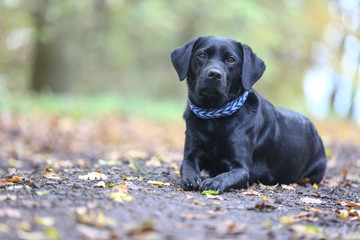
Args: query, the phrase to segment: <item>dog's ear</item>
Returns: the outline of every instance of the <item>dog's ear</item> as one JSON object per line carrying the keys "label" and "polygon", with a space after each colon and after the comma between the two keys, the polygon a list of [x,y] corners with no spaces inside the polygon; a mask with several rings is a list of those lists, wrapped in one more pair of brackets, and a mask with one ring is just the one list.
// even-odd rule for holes
{"label": "dog's ear", "polygon": [[264,72],[266,68],[266,66],[264,62],[258,57],[254,54],[251,48],[245,44],[240,44],[243,53],[242,74],[242,84],[245,90],[249,91],[256,81],[261,77]]}
{"label": "dog's ear", "polygon": [[172,63],[174,67],[177,72],[181,82],[183,80],[186,78],[189,68],[193,48],[199,37],[193,39],[184,45],[184,46],[174,49],[172,53],[171,52],[171,57]]}

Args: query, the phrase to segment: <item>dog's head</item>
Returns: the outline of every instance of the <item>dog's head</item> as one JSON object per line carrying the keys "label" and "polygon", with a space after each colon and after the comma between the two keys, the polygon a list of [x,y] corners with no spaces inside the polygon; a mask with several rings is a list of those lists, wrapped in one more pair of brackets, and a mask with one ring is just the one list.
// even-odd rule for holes
{"label": "dog's head", "polygon": [[227,102],[239,96],[246,90],[250,90],[253,85],[262,75],[266,68],[264,62],[253,53],[250,47],[231,39],[212,36],[207,37],[200,37],[193,39],[181,47],[175,49],[171,55],[171,59],[181,81],[187,78],[189,98],[193,103],[200,107],[207,108],[219,107],[223,105]]}

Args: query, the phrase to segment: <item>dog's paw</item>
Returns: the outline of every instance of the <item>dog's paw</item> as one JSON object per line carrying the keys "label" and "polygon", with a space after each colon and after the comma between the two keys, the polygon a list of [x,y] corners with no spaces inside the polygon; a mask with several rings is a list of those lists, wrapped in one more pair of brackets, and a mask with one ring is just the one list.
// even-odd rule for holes
{"label": "dog's paw", "polygon": [[200,191],[209,190],[217,191],[219,194],[223,193],[226,189],[224,185],[219,181],[212,178],[209,178],[207,179],[201,183],[200,187]]}
{"label": "dog's paw", "polygon": [[192,177],[184,178],[182,179],[180,184],[183,189],[183,190],[188,191],[194,190],[198,190],[201,182],[201,180],[199,176],[195,176],[197,177]]}

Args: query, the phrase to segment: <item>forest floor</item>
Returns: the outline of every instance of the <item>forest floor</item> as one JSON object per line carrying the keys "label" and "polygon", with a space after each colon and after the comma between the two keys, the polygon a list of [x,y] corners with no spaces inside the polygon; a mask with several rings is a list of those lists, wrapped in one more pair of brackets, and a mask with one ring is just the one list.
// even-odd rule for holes
{"label": "forest floor", "polygon": [[282,185],[275,186],[253,185],[249,189],[235,190],[219,195],[204,195],[200,192],[185,192],[180,187],[179,167],[181,163],[184,134],[184,123],[180,121],[175,123],[162,122],[110,115],[102,118],[77,118],[34,115],[28,116],[0,114],[0,239],[179,239],[360,239],[360,130],[350,124],[317,124],[326,146],[328,158],[328,170],[325,178],[320,185]]}

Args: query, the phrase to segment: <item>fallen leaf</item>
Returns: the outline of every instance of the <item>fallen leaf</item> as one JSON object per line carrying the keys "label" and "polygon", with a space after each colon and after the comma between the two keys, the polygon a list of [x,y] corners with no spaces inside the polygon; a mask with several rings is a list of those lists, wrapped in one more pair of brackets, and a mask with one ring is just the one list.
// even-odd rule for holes
{"label": "fallen leaf", "polygon": [[[136,239],[148,239],[145,237],[141,237],[144,236],[148,233],[152,233],[155,232],[156,223],[154,219],[148,219],[144,221],[131,224],[127,224],[125,227],[125,230],[128,236],[133,237]],[[155,237],[154,239],[159,239],[159,237]]]}
{"label": "fallen leaf", "polygon": [[31,232],[20,230],[18,228],[17,232],[17,236],[18,234],[19,239],[27,239],[31,240],[40,239],[48,239],[46,235],[44,235],[46,234],[40,231],[36,232]]}
{"label": "fallen leaf", "polygon": [[104,181],[100,181],[98,182],[92,186],[96,187],[105,188],[106,186],[105,182]]}
{"label": "fallen leaf", "polygon": [[300,198],[300,202],[304,203],[313,204],[320,204],[323,202],[319,199],[307,197],[303,197],[305,198]]}
{"label": "fallen leaf", "polygon": [[145,179],[141,177],[128,176],[130,177],[127,176],[123,176],[124,179],[128,181],[135,181],[135,180],[139,181],[143,181]]}
{"label": "fallen leaf", "polygon": [[350,220],[348,219],[349,213],[347,210],[340,210],[340,213],[335,216],[337,217],[344,220]]}
{"label": "fallen leaf", "polygon": [[76,227],[76,230],[81,234],[83,238],[89,240],[108,239],[117,239],[121,238],[114,232],[109,232],[106,228],[106,230],[101,229],[97,229],[93,227],[87,226],[82,224],[78,224]]}
{"label": "fallen leaf", "polygon": [[292,237],[294,238],[311,239],[322,239],[324,236],[323,232],[323,228],[321,227],[310,225],[294,225],[290,227],[290,229],[293,233]]}
{"label": "fallen leaf", "polygon": [[263,195],[259,196],[264,200],[267,200],[266,196],[261,196]]}
{"label": "fallen leaf", "polygon": [[10,179],[4,179],[0,180],[0,182],[5,183],[14,183],[22,181],[23,179],[20,178],[16,176],[14,176]]}
{"label": "fallen leaf", "polygon": [[79,176],[79,179],[88,180],[106,180],[109,178],[104,174],[103,174],[96,172],[92,172],[90,173],[89,173],[85,175]]}
{"label": "fallen leaf", "polygon": [[4,209],[0,209],[0,217],[3,218],[12,218],[19,219],[21,216],[21,214],[19,210],[14,208],[2,208]]}
{"label": "fallen leaf", "polygon": [[259,196],[259,193],[250,188],[249,189],[248,188],[246,192],[243,192],[239,194],[246,195],[255,196]]}
{"label": "fallen leaf", "polygon": [[47,227],[45,230],[45,232],[48,238],[47,239],[55,240],[60,239],[61,239],[61,237],[59,233],[58,233],[54,227]]}
{"label": "fallen leaf", "polygon": [[186,198],[189,199],[194,199],[194,197],[188,194],[186,194]]}
{"label": "fallen leaf", "polygon": [[43,196],[47,195],[47,192],[45,191],[35,191],[35,194],[39,196]]}
{"label": "fallen leaf", "polygon": [[198,214],[190,213],[186,214],[181,216],[187,220],[207,220],[215,217],[211,215]]}
{"label": "fallen leaf", "polygon": [[214,199],[223,201],[223,198],[220,196],[216,195],[206,194],[206,198],[209,199]]}
{"label": "fallen leaf", "polygon": [[309,221],[311,222],[318,221],[318,219],[317,217],[313,217],[307,212],[301,212],[296,215],[284,216],[282,216],[279,220],[280,222],[284,224],[289,225],[302,221]]}
{"label": "fallen leaf", "polygon": [[53,167],[47,167],[43,169],[41,173],[43,177],[44,177],[48,179],[60,179],[60,177],[55,171]]}
{"label": "fallen leaf", "polygon": [[206,195],[216,195],[220,193],[218,191],[210,190],[205,190],[201,192],[203,193],[201,194]]}
{"label": "fallen leaf", "polygon": [[265,185],[260,183],[259,185],[260,189],[265,190],[273,190],[280,184],[272,185]]}
{"label": "fallen leaf", "polygon": [[327,213],[327,212],[322,211],[319,209],[314,208],[306,206],[305,205],[305,209],[311,211],[322,214]]}
{"label": "fallen leaf", "polygon": [[232,220],[225,220],[227,221],[217,222],[215,228],[215,232],[220,235],[231,234],[231,235],[244,233],[248,228],[247,226],[241,225],[236,222]]}
{"label": "fallen leaf", "polygon": [[266,204],[263,202],[261,203],[257,203],[254,207],[250,208],[248,208],[248,210],[252,210],[266,212],[271,211],[275,209],[276,209],[276,207],[268,204]]}
{"label": "fallen leaf", "polygon": [[112,187],[111,192],[106,194],[105,196],[110,198],[114,201],[119,202],[128,202],[132,201],[132,197],[128,194],[129,190],[127,189],[127,185],[126,183],[122,183],[122,184]]}
{"label": "fallen leaf", "polygon": [[103,211],[98,210],[98,211],[86,209],[82,208],[77,209],[77,207],[74,211],[73,217],[75,218],[76,222],[93,226],[100,227],[116,227],[116,223],[113,219],[109,218],[106,217]]}
{"label": "fallen leaf", "polygon": [[286,190],[290,190],[295,191],[295,187],[292,185],[286,185],[282,184],[281,187]]}
{"label": "fallen leaf", "polygon": [[357,203],[351,202],[346,204],[343,206],[352,207],[359,207],[360,209],[360,203]]}
{"label": "fallen leaf", "polygon": [[318,185],[315,183],[314,182],[313,187],[314,189],[318,189]]}
{"label": "fallen leaf", "polygon": [[17,199],[17,196],[15,195],[7,194],[5,195],[0,195],[0,201],[8,200],[12,200],[13,201]]}
{"label": "fallen leaf", "polygon": [[45,217],[35,216],[34,219],[35,222],[40,225],[48,227],[53,226],[55,223],[55,219],[52,217]]}
{"label": "fallen leaf", "polygon": [[9,232],[11,228],[10,227],[10,226],[4,223],[0,223],[0,233],[5,233]]}
{"label": "fallen leaf", "polygon": [[149,180],[148,183],[155,185],[163,185],[168,186],[171,184],[169,183],[164,183],[160,181],[155,181]]}

